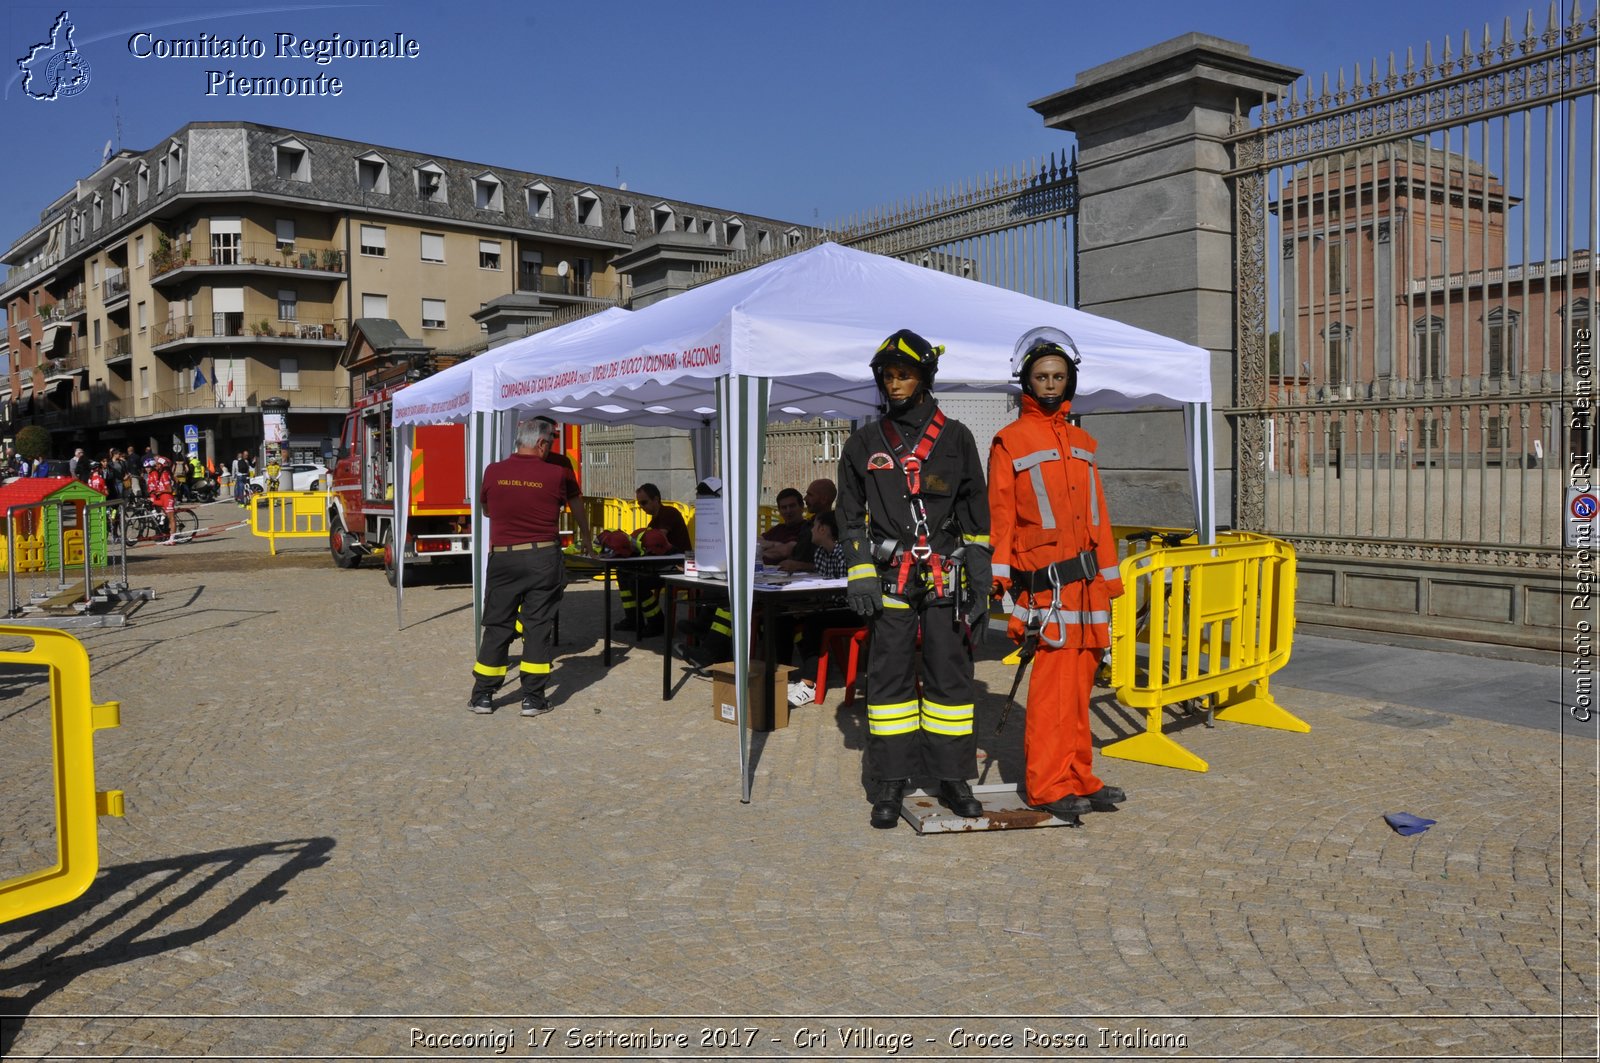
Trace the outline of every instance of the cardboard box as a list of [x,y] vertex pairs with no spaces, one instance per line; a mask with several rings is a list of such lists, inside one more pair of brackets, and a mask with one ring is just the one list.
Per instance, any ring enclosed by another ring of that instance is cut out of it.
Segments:
[[[752,665],[747,688],[749,700],[746,705],[750,730],[767,731],[786,728],[790,719],[787,701],[787,685],[793,680],[796,669],[782,666],[776,669],[773,685],[773,719],[768,719],[762,695],[761,677],[765,670],[764,664],[758,662]],[[713,686],[712,708],[714,717],[722,722],[735,723],[737,719],[737,710],[735,702],[734,668],[731,662],[712,666]]]

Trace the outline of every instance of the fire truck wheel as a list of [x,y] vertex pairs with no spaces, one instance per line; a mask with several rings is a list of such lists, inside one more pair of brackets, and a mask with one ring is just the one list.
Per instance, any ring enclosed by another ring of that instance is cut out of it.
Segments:
[[330,553],[337,568],[352,569],[358,567],[360,560],[360,553],[352,547],[349,534],[336,517],[330,522],[329,533]]
[[383,535],[380,548],[385,576],[390,586],[396,586],[398,573],[397,569],[395,552],[390,531],[386,530]]

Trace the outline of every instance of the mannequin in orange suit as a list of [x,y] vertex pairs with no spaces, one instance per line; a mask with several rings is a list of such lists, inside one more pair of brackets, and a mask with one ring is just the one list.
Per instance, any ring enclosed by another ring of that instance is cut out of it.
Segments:
[[1095,672],[1108,645],[1110,601],[1122,593],[1116,545],[1095,458],[1096,441],[1085,430],[1066,421],[1077,386],[1078,352],[1069,335],[1049,327],[1030,330],[1018,342],[1011,365],[1023,389],[1019,417],[993,438],[988,469],[995,595],[1011,592],[1017,604],[1008,624],[1009,637],[1020,644],[1034,631],[1038,646],[1027,694],[1024,745],[1028,804],[1074,823],[1085,812],[1110,810],[1127,797],[1120,788],[1106,785],[1093,772],[1088,707]]

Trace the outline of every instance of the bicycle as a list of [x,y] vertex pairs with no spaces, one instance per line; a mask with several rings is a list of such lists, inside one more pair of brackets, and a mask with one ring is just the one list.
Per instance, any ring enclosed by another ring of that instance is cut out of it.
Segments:
[[[150,542],[166,539],[168,535],[167,511],[153,505],[144,495],[124,502],[125,535],[129,542]],[[187,540],[199,531],[200,524],[198,516],[192,508],[180,507],[173,512],[173,537]]]

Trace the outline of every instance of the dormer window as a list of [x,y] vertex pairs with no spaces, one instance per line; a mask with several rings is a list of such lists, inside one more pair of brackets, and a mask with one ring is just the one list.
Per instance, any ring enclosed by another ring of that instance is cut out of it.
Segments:
[[637,232],[636,215],[636,208],[632,205],[623,205],[620,209],[621,226],[624,232],[633,233]]
[[694,216],[686,214],[682,216],[680,225],[683,232],[690,234],[699,233],[699,220]]
[[103,200],[100,194],[96,193],[93,198],[92,205],[92,228],[97,229],[101,227],[103,219]]
[[181,180],[183,173],[183,161],[184,149],[182,143],[173,140],[169,146],[166,157],[169,165],[168,180],[174,182]]
[[309,153],[305,145],[296,140],[291,139],[280,142],[274,146],[274,173],[279,179],[306,182],[310,182],[309,161]]
[[120,217],[127,212],[126,183],[119,179],[113,182],[111,193],[111,215],[113,219]]
[[736,218],[729,218],[724,225],[727,246],[735,250],[744,250],[747,245],[742,222]]
[[427,163],[417,168],[415,174],[417,195],[424,201],[442,203],[447,201],[446,177],[442,169],[434,163]]
[[383,158],[375,153],[369,153],[359,157],[356,161],[357,168],[358,188],[363,193],[386,195],[390,193],[389,174],[389,165]]
[[489,173],[475,178],[473,182],[474,194],[474,206],[479,210],[503,211],[502,186],[500,180]]
[[540,181],[527,187],[527,207],[530,218],[549,219],[553,218],[553,201],[552,192],[548,185]]
[[793,248],[799,246],[803,239],[801,231],[797,229],[791,229],[786,231],[784,235],[786,248]]
[[652,209],[652,221],[655,233],[663,233],[676,231],[676,216],[673,208],[665,204],[660,204]]
[[147,198],[149,191],[149,166],[141,162],[138,168],[136,176],[136,200],[141,203]]
[[590,190],[585,189],[574,195],[575,216],[579,224],[591,227],[600,227],[602,223],[602,206],[600,198]]

